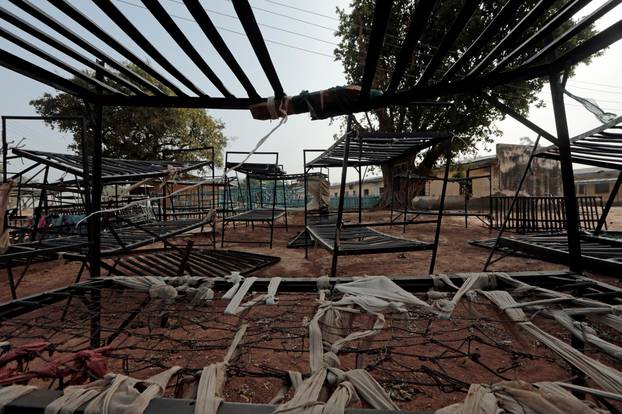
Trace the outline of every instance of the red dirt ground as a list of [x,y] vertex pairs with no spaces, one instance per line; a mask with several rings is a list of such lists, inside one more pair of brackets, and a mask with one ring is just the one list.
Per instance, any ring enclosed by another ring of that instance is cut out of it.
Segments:
[[[462,301],[450,321],[430,320],[425,315],[410,313],[406,319],[399,315],[387,315],[387,327],[367,346],[391,351],[367,356],[364,365],[375,377],[384,379],[383,384],[402,409],[436,409],[463,399],[465,394],[428,385],[433,376],[445,373],[448,377],[468,383],[488,383],[501,381],[499,376],[483,367],[508,368],[502,375],[510,379],[520,378],[527,381],[566,380],[570,376],[566,366],[534,339],[514,336],[506,330],[508,325],[498,311],[485,302],[470,304]],[[241,374],[227,380],[225,391],[227,401],[267,403],[282,384],[280,379],[266,377],[255,378],[250,373],[270,367],[281,373],[288,368],[308,372],[308,354],[301,349],[308,345],[307,331],[299,321],[313,317],[316,295],[282,294],[280,306],[257,305],[243,317],[252,323],[234,365]],[[183,309],[184,319],[177,321],[179,327],[160,328],[157,322],[159,309],[151,304],[131,327],[135,336],[121,335],[113,344],[131,357],[127,368],[141,378],[158,371],[153,364],[169,367],[176,364],[189,368],[199,368],[222,357],[240,319],[221,315],[226,303],[217,299],[206,309]],[[298,213],[290,215],[290,230],[275,229],[274,248],[245,244],[227,244],[225,248],[280,256],[281,262],[256,272],[255,276],[309,277],[329,274],[331,255],[319,248],[309,249],[309,259],[304,258],[304,249],[286,249],[286,242],[301,229],[302,216]],[[37,338],[44,338],[71,348],[85,341],[88,334],[88,318],[81,303],[72,303],[69,322],[59,323],[61,305],[29,314],[0,329],[2,336],[14,331],[14,346]],[[487,250],[469,245],[467,240],[489,238],[496,236],[475,219],[470,219],[468,228],[464,227],[464,219],[451,217],[443,221],[436,273],[451,273],[481,271],[488,254]],[[346,276],[376,275],[397,276],[427,275],[431,252],[414,253],[343,257],[339,261],[338,274]],[[18,290],[20,297],[73,283],[79,263],[38,263],[30,267]],[[143,294],[110,292],[103,318],[103,325],[115,326],[142,300]],[[564,266],[531,259],[508,257],[495,264],[490,270],[509,271],[565,269]],[[509,343],[510,352],[477,340],[473,342],[468,355],[480,355],[481,359],[454,356],[439,360],[450,345],[465,352],[465,337],[491,338],[498,343]],[[409,239],[432,240],[434,225],[409,226],[405,234],[397,227],[382,230]],[[258,240],[266,236],[262,229],[238,226],[236,231],[228,230],[228,237]],[[563,338],[569,337],[559,326],[548,320],[538,318],[536,322],[544,329]],[[344,368],[355,368],[356,351],[346,349],[341,359]],[[614,209],[609,228],[618,228],[622,220],[622,209]],[[364,219],[377,221],[387,218],[386,211],[366,212]],[[206,235],[196,234],[176,239],[179,244],[191,238],[197,244],[206,243]],[[6,277],[0,281],[0,301],[10,298]],[[123,372],[123,360],[112,358],[108,368],[114,372]],[[619,285],[617,279],[595,274],[598,279]],[[357,324],[368,326],[374,321],[362,317]],[[516,355],[517,351],[538,357],[532,359]],[[55,325],[66,330],[59,333],[49,329]],[[151,358],[141,365],[138,360],[145,357]],[[621,368],[608,359],[602,362]],[[409,334],[396,335],[405,329]],[[589,354],[599,359],[603,355]],[[424,372],[437,372],[431,376]]]

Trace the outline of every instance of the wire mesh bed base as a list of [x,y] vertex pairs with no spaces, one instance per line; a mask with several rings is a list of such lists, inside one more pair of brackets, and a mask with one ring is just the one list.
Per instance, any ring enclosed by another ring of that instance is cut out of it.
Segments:
[[[221,230],[221,248],[226,243],[266,244],[271,248],[273,243],[274,229],[277,228],[276,222],[283,217],[284,221],[284,228],[288,231],[287,211],[278,209],[274,210],[270,209],[259,209],[248,210],[237,214],[223,218]],[[225,239],[226,230],[229,224],[232,224],[235,230],[236,223],[242,223],[251,224],[253,231],[255,228],[255,223],[262,223],[266,224],[269,231],[269,239],[265,240],[249,240],[248,238],[240,239]]]
[[255,209],[246,211],[230,216],[224,218],[225,221],[230,222],[267,222],[271,221],[276,220],[282,217],[286,214],[284,210],[275,210],[273,218],[272,209]]
[[[391,222],[402,222],[405,231],[405,223],[416,223],[416,219],[420,216],[437,216],[441,213],[437,210],[409,210],[405,213],[402,211],[392,210]],[[491,215],[489,212],[481,211],[451,210],[444,210],[442,214],[445,217],[463,217],[465,220],[465,227],[468,227],[468,218],[473,217],[479,220],[486,226],[490,227],[492,226]]]
[[[498,250],[507,255],[508,254],[535,258],[556,263],[569,264],[568,245],[568,239],[565,233],[557,233],[555,234],[523,235],[504,236],[500,238]],[[580,235],[582,262],[585,266],[592,270],[618,276],[622,275],[622,239],[616,239],[613,233],[604,237],[591,235],[586,232]],[[493,249],[495,239],[475,240],[468,242],[475,246]]]
[[[429,250],[433,248],[434,244],[432,243],[414,240],[409,240],[386,234],[369,227],[346,227],[341,229],[338,250],[338,255],[382,254],[383,253]],[[310,235],[323,247],[332,252],[334,251],[335,241],[335,225],[331,224],[323,225],[308,225],[307,228]]]
[[[503,307],[489,300],[488,293],[504,292],[525,303],[560,294],[550,305],[554,311],[564,308],[560,298],[574,307],[583,298],[593,298],[604,307],[622,300],[622,291],[614,286],[567,272],[547,271],[514,273],[464,274],[441,277],[397,278],[385,295],[397,294],[397,288],[409,292],[407,310],[395,308],[393,298],[383,308],[382,326],[374,315],[343,301],[357,294],[344,294],[349,287],[361,288],[361,278],[335,278],[319,282],[314,278],[282,279],[270,302],[253,300],[269,291],[274,279],[253,279],[252,291],[243,291],[239,312],[228,312],[238,294],[228,300],[223,293],[238,285],[239,290],[249,283],[222,278],[208,279],[215,294],[209,301],[194,301],[196,289],[178,289],[178,296],[172,301],[125,286],[113,278],[98,279],[0,305],[0,340],[9,340],[10,350],[0,355],[3,372],[0,382],[4,387],[17,381],[52,387],[49,393],[37,391],[11,403],[13,409],[28,407],[38,412],[60,394],[56,389],[89,381],[89,377],[113,371],[144,380],[176,365],[182,367],[151,403],[147,412],[184,412],[197,399],[195,384],[204,367],[219,363],[238,337],[237,350],[223,367],[225,379],[220,397],[227,402],[218,412],[236,407],[247,413],[261,413],[267,403],[272,411],[297,394],[291,387],[296,378],[289,372],[299,372],[302,383],[317,379],[317,371],[309,372],[308,359],[311,351],[310,326],[317,317],[324,340],[330,342],[355,332],[367,332],[332,349],[341,363],[334,369],[347,375],[365,370],[392,404],[387,410],[434,410],[463,399],[472,384],[489,384],[520,379],[532,384],[538,381],[566,381],[572,375],[566,358],[530,335],[521,335],[522,329],[539,329],[565,343],[571,338],[566,330],[539,310],[524,309],[530,314],[529,322],[514,322],[504,316]],[[573,339],[577,355],[594,355],[613,372],[611,381],[616,382],[621,363],[590,343],[584,354]],[[613,344],[621,343],[620,332],[590,318],[590,327]],[[335,303],[339,313],[351,306],[354,313],[344,312],[338,320],[317,316]],[[91,337],[95,311],[101,341],[94,345]],[[585,385],[601,389],[600,378],[588,377]],[[445,295],[455,308],[433,306]],[[370,406],[363,397],[361,406],[348,399],[346,407]],[[82,297],[67,308],[66,298],[72,295]],[[329,397],[339,383],[324,386]],[[95,308],[93,298],[99,298],[99,308]],[[313,402],[327,404],[323,398]],[[439,316],[448,311],[450,318]]]
[[151,273],[174,276],[186,273],[193,276],[212,277],[223,277],[235,272],[246,275],[267,266],[277,263],[280,259],[279,257],[229,250],[211,250],[191,248],[187,249],[172,249],[151,249],[134,252],[115,259],[113,264],[103,264],[111,275],[122,275],[126,276],[137,275],[143,275],[147,273]]

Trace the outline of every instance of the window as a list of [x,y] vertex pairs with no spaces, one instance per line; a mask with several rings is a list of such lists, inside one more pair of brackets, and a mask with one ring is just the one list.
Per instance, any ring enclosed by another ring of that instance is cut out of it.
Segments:
[[379,189],[379,193],[382,194],[383,194],[384,190],[384,187],[380,187]]
[[609,183],[596,183],[595,186],[595,193],[600,194],[609,193]]
[[356,196],[356,190],[353,190],[353,196]]
[[334,197],[338,197],[338,192],[335,192],[334,195]]
[[365,196],[369,196],[369,189],[364,189],[363,191],[363,195]]
[[587,194],[586,193],[586,185],[584,184],[578,184],[577,187],[577,193],[581,195]]

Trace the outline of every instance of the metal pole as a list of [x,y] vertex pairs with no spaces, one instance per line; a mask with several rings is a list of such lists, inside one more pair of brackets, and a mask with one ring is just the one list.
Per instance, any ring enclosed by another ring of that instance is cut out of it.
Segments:
[[8,167],[7,162],[7,155],[8,153],[7,142],[6,119],[3,115],[2,120],[2,160],[3,172],[2,170],[3,176],[3,183],[7,182],[7,171]]
[[[308,169],[306,165],[306,150],[303,150],[303,161],[304,183],[304,224],[305,246],[305,259],[309,258],[308,257],[308,241],[309,237],[307,228],[308,224],[307,213],[308,215],[307,199],[308,183],[308,179],[307,175],[308,173]],[[320,205],[320,201],[318,201],[318,210]],[[320,188],[320,199],[321,197],[321,186]]]
[[276,169],[274,177],[273,185],[273,196],[272,211],[270,231],[270,249],[272,248],[273,240],[274,227],[275,223],[276,200],[277,194],[278,172],[279,166],[278,162],[279,158],[279,155],[280,154],[276,153],[276,161],[275,165]]
[[[102,184],[101,180],[102,168],[102,143],[103,121],[103,107],[101,103],[94,104],[94,116],[93,153],[92,172],[91,177],[92,181],[91,192],[92,192],[91,203],[92,212],[99,211],[101,207]],[[101,276],[100,258],[101,258],[101,221],[99,215],[90,216],[89,223],[89,268],[91,278],[97,278]],[[91,347],[99,347],[101,343],[101,298],[99,290],[93,289],[91,292],[91,319],[90,323],[91,331]],[[96,79],[103,82],[103,73],[100,71],[96,71]],[[99,87],[96,93],[101,94],[102,92]],[[104,62],[98,62],[103,66]]]
[[622,183],[622,170],[619,175],[617,180],[614,185],[611,193],[610,194],[607,202],[598,221],[597,225],[594,231],[594,235],[598,235],[601,231],[606,221],[609,212],[617,196],[619,190]]
[[511,203],[495,241],[484,266],[483,271],[485,272],[490,264],[490,263],[498,245],[501,237],[506,228],[507,224],[510,219],[511,215],[516,203],[525,180],[530,169],[531,164],[537,150],[539,142],[541,136],[538,135],[524,171],[515,194],[514,198],[512,199]]
[[429,270],[429,274],[433,274],[434,272],[440,236],[441,225],[442,223],[445,200],[446,191],[449,174],[450,167],[451,163],[451,158],[452,140],[448,139],[445,144],[446,146],[445,151],[446,163],[443,182],[440,202],[439,205],[439,212],[437,218],[437,222],[430,266]]
[[581,273],[582,268],[580,237],[578,224],[577,203],[570,147],[570,143],[563,94],[563,89],[559,73],[549,77],[557,134],[559,154],[560,158],[566,215],[569,256],[568,255],[570,271]]
[[348,161],[350,145],[350,137],[353,120],[353,115],[351,114],[348,116],[346,132],[344,154],[344,159],[342,164],[342,168],[340,190],[340,196],[338,202],[338,208],[333,253],[331,269],[331,277],[335,277],[337,269],[339,246],[340,233],[342,224],[344,203],[345,188],[347,175]]

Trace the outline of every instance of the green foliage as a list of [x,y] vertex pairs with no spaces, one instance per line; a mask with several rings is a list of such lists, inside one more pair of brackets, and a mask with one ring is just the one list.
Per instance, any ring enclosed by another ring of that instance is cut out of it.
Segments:
[[[217,165],[222,165],[222,153],[227,143],[227,138],[223,135],[224,123],[210,116],[204,109],[131,107],[103,107],[103,156],[112,158],[154,160],[198,160],[211,158],[211,151],[195,151],[175,152],[170,150],[197,148],[213,146]],[[64,93],[53,95],[47,93],[30,102],[40,116],[87,116],[89,136],[92,137],[92,123],[89,111],[80,98]],[[79,152],[81,132],[80,126],[71,121],[54,121],[49,123],[51,127],[73,135],[74,141],[69,147],[75,151]],[[167,92],[166,87],[137,68],[130,65],[129,67],[162,90]],[[121,86],[117,85],[110,81],[109,83],[116,88],[123,90]]]
[[[453,154],[474,154],[476,144],[491,144],[502,133],[494,124],[503,119],[504,115],[476,96],[464,94],[446,97],[455,101],[457,114],[455,121],[451,120],[450,108],[405,107],[389,107],[375,111],[361,123],[365,128],[386,131],[448,130],[460,136],[454,141]],[[335,51],[336,59],[342,62],[348,83],[359,84],[362,77],[368,40],[373,22],[374,0],[352,0],[350,13],[337,9],[340,21],[337,33],[341,40]],[[432,18],[428,22],[399,89],[408,89],[414,86],[420,77],[440,41],[453,22],[464,0],[443,0],[436,3]],[[395,0],[376,75],[372,87],[384,91],[388,85],[415,6],[417,0]],[[480,34],[494,15],[505,2],[501,0],[492,0],[481,3],[466,28],[451,47],[450,53],[431,80],[437,80]],[[496,87],[493,92],[502,97],[505,103],[521,114],[527,115],[531,104],[544,105],[536,96],[543,86],[543,80],[539,79]],[[431,151],[423,158],[421,169],[430,170],[441,156],[441,151]],[[575,45],[593,34],[590,28],[580,34],[579,38],[567,43],[562,51]],[[479,61],[490,51],[490,47],[474,55],[465,67],[472,67],[473,63]],[[520,12],[535,6],[536,0],[523,1]],[[507,30],[501,30],[489,43],[493,45],[507,34]],[[556,30],[558,35],[573,23],[569,21]],[[550,16],[550,12],[541,16],[538,22],[539,26]],[[564,3],[559,1],[557,7]]]

